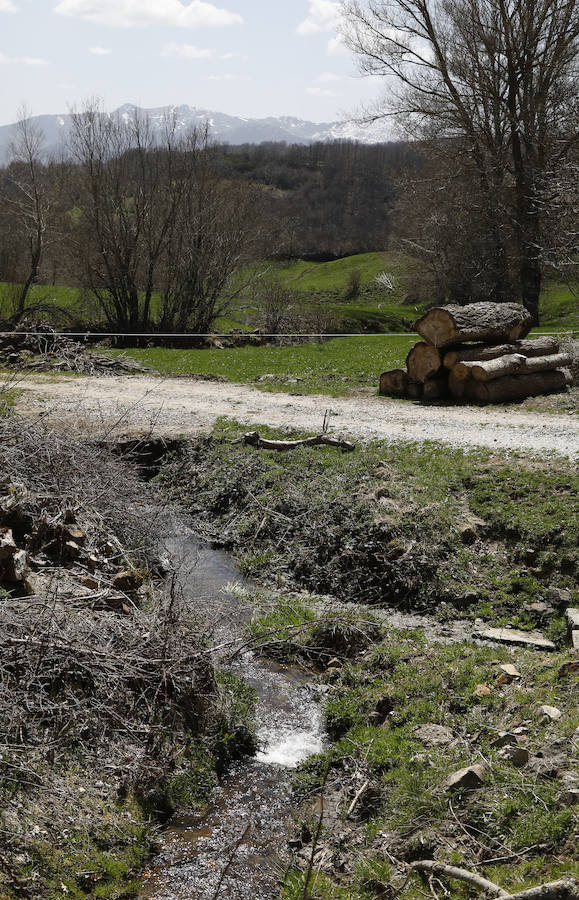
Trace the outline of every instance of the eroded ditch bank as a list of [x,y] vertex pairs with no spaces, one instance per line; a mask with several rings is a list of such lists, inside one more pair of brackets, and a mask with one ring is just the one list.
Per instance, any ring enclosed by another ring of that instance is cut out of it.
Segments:
[[[234,444],[240,429],[226,424],[209,439],[182,448],[161,474],[164,488],[186,505],[197,534],[233,549],[242,572],[270,585],[269,590],[219,592],[236,575],[229,560],[213,550],[199,556],[183,522],[174,548],[188,597],[167,657],[146,595],[127,595],[121,604],[109,587],[123,555],[118,545],[109,559],[100,535],[102,511],[113,510],[121,531],[130,513],[136,548],[146,520],[157,537],[172,531],[133,490],[119,491],[114,467],[104,468],[79,507],[79,488],[96,468],[93,451],[49,441],[42,466],[35,462],[18,510],[34,512],[49,482],[50,528],[62,526],[71,495],[88,540],[76,560],[61,559],[57,629],[52,624],[46,646],[61,652],[62,625],[79,622],[69,659],[99,658],[91,642],[102,626],[129,641],[153,678],[144,694],[119,649],[110,659],[119,682],[102,684],[140,709],[134,741],[94,718],[72,738],[59,727],[49,734],[56,754],[44,755],[46,735],[25,752],[39,782],[21,785],[8,824],[15,827],[6,896],[79,897],[139,895],[129,881],[149,847],[150,833],[133,788],[136,773],[153,773],[149,789],[165,783],[148,808],[157,810],[168,800],[185,809],[195,748],[185,716],[195,698],[206,698],[212,746],[229,765],[210,808],[174,821],[165,833],[165,851],[146,888],[159,898],[222,895],[304,897],[376,898],[398,890],[416,856],[456,862],[514,888],[576,870],[573,801],[577,791],[577,664],[564,646],[562,603],[574,596],[577,537],[576,474],[560,463],[451,452],[435,447],[373,445],[347,457],[320,448],[282,457]],[[225,651],[250,638],[254,656],[238,656],[235,666],[262,694],[257,717],[263,747],[255,758],[232,764],[230,741],[242,749],[248,695],[225,682],[193,686],[179,636],[193,634],[192,656],[203,660],[216,642]],[[550,654],[465,642],[475,621],[548,631],[561,649]],[[93,694],[92,684],[68,661],[55,681],[32,683],[35,697],[54,688],[65,717]],[[485,763],[480,786],[443,787],[453,772]],[[47,608],[22,596],[2,609],[24,633],[28,619],[21,611]],[[47,788],[66,792],[67,806],[56,815],[53,800],[40,807]],[[296,663],[319,671],[321,705]],[[94,542],[98,552],[96,577],[82,572]],[[421,897],[425,886],[417,875],[407,884],[405,897]],[[210,783],[210,759],[202,757],[206,777],[194,804]],[[176,610],[171,590],[163,609],[170,620]],[[222,707],[245,695],[245,710]],[[318,749],[292,773],[287,765]],[[25,830],[36,808],[39,831]],[[150,765],[170,761],[166,776]],[[66,541],[48,551],[60,560]],[[326,732],[323,748],[319,712],[323,709]],[[86,576],[100,584],[79,591]],[[254,827],[239,846],[248,819]],[[383,610],[391,602],[400,618]],[[16,539],[28,545],[27,528]],[[46,727],[41,713],[33,727]],[[460,885],[452,896],[467,896]]]
[[[399,890],[416,858],[447,860],[484,873],[512,891],[577,870],[573,804],[577,796],[577,663],[565,648],[564,604],[576,600],[577,473],[559,461],[449,451],[435,447],[373,445],[347,457],[321,449],[280,456],[235,444],[240,428],[225,423],[210,438],[193,443],[162,474],[166,487],[185,500],[200,533],[235,552],[242,573],[270,583],[276,590],[253,593],[254,613],[249,630],[264,654],[282,661],[317,665],[329,690],[323,706],[328,746],[301,764],[291,784],[298,813],[290,848],[281,854],[286,867],[282,897],[375,898]],[[541,627],[561,650],[548,653],[470,641],[474,629],[492,625],[520,628],[531,637]],[[389,623],[383,607],[390,604],[415,612]],[[405,884],[405,897],[424,896],[418,875]],[[322,604],[320,593],[358,603]],[[479,782],[453,777],[473,767]],[[454,883],[452,897],[467,897],[469,888]]]

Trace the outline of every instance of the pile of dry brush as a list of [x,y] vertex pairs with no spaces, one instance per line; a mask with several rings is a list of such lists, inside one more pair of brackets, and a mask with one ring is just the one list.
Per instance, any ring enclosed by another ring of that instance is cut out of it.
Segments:
[[[83,444],[10,417],[0,421],[0,524],[3,535],[25,553],[29,574],[17,584],[5,580],[0,589],[0,825],[4,846],[13,853],[27,843],[32,821],[57,838],[66,816],[79,818],[79,779],[84,793],[96,781],[106,781],[116,796],[132,790],[143,796],[157,789],[176,767],[187,737],[208,733],[218,719],[218,692],[200,621],[195,621],[171,581],[162,592],[137,586],[142,579],[129,574],[151,570],[160,526],[147,486],[139,482],[127,462],[93,443]],[[74,529],[78,551],[70,554],[70,542],[56,539],[64,531]],[[120,594],[124,603],[106,602]]]
[[142,372],[146,370],[136,361],[124,356],[111,357],[89,351],[86,345],[55,331],[52,326],[40,323],[30,323],[25,321],[12,331],[0,332],[0,366],[4,368],[35,371],[57,371],[93,375],[110,375]]

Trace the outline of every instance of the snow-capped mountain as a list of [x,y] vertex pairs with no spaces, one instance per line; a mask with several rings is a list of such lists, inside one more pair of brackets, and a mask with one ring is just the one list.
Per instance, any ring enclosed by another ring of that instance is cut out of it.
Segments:
[[[350,140],[368,144],[374,144],[393,140],[388,124],[383,122],[367,126],[350,121],[325,123],[315,123],[292,117],[272,117],[260,119],[252,119],[230,116],[226,114],[185,105],[162,107],[143,110],[131,104],[125,104],[110,115],[130,118],[137,111],[147,114],[154,126],[160,127],[168,114],[175,116],[179,129],[186,130],[192,126],[208,122],[211,135],[216,142],[236,145],[269,142],[282,142],[304,144],[342,140]],[[48,152],[55,153],[63,148],[70,128],[71,120],[68,114],[58,115],[45,115],[33,117],[33,121],[41,128],[45,136],[45,145]],[[10,146],[16,136],[15,125],[0,126],[0,163],[7,160]]]

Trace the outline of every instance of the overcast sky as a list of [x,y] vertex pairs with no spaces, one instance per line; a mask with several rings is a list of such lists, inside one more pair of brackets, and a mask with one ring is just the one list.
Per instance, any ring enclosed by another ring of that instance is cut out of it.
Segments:
[[96,96],[111,110],[128,101],[146,107],[183,104],[249,117],[291,115],[320,122],[338,120],[378,94],[380,85],[358,76],[354,59],[342,45],[336,31],[338,3],[331,0],[177,0],[0,0],[0,77],[4,80],[0,98],[0,125],[13,121],[23,103],[34,114],[67,112],[71,105]]

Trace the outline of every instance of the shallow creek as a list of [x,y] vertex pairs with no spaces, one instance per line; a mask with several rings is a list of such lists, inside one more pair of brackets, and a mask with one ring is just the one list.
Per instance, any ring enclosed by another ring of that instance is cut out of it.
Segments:
[[[175,816],[160,834],[161,851],[146,875],[141,900],[213,900],[219,887],[219,897],[258,900],[277,897],[283,870],[279,852],[290,835],[292,810],[290,784],[291,770],[301,761],[324,747],[322,710],[311,675],[296,667],[285,667],[243,651],[230,669],[257,691],[256,722],[261,747],[256,757],[235,763],[221,783],[211,805],[198,814]],[[166,525],[165,550],[187,603],[212,625],[216,645],[232,650],[243,645],[243,629],[252,614],[242,603],[233,586],[245,584],[227,553],[200,545],[184,520],[174,519]],[[468,623],[457,621],[443,625],[431,617],[384,609],[372,611],[391,627],[424,629],[430,638],[445,643],[463,641],[469,632]]]
[[[290,780],[291,769],[307,756],[323,748],[323,727],[321,711],[306,673],[296,668],[284,667],[244,652],[230,669],[255,689],[258,699],[256,714],[260,750],[255,758],[241,761],[233,766],[223,780],[211,805],[199,814],[174,817],[160,834],[161,852],[147,873],[141,897],[156,900],[211,900],[220,884],[219,897],[263,899],[276,896],[283,873],[277,854],[288,838],[291,819]],[[227,554],[198,545],[192,533],[184,533],[183,522],[178,522],[165,540],[166,551],[177,571],[180,586],[187,600],[215,622],[217,643],[235,643],[249,615],[227,585],[244,583]]]

